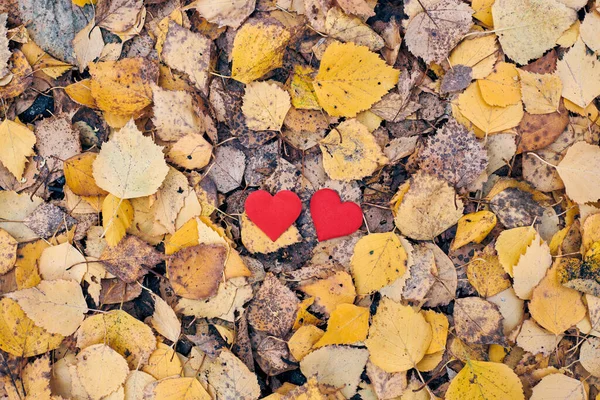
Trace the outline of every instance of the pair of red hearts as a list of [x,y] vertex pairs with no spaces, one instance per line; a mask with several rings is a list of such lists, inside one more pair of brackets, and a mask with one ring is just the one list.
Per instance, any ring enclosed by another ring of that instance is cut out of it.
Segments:
[[[265,233],[272,241],[276,241],[295,221],[299,217],[302,207],[301,200],[294,192],[286,190],[278,192],[275,196],[264,190],[258,190],[248,196],[245,203],[246,216]],[[363,221],[363,215],[360,206],[352,202],[342,202],[337,192],[330,189],[321,189],[312,196],[310,204],[310,210],[319,241],[325,240],[348,235],[359,229]]]

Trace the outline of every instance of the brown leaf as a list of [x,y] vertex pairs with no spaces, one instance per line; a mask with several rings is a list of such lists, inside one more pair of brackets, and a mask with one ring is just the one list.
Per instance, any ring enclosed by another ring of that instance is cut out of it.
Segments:
[[141,277],[147,273],[147,269],[152,268],[163,260],[163,256],[152,247],[142,240],[135,236],[128,235],[115,247],[106,247],[102,253],[100,259],[108,271],[122,280],[127,283],[134,283]]
[[564,107],[562,100],[557,112],[545,114],[530,114],[525,112],[523,118],[515,130],[521,135],[517,151],[518,153],[540,149],[546,147],[554,142],[561,134],[567,126],[569,122],[568,112]]
[[223,271],[228,251],[226,246],[213,244],[209,245],[205,244],[201,244],[192,247],[188,247],[181,250],[174,254],[167,264],[167,274],[176,294],[185,298],[199,300],[207,298],[216,294],[218,287],[223,278]]
[[29,215],[25,219],[23,223],[40,237],[43,238],[48,238],[66,229],[70,229],[77,221],[76,219],[67,214],[59,207],[50,203],[44,203],[39,206]]
[[300,303],[295,294],[278,280],[273,274],[269,273],[265,278],[262,285],[251,302],[248,309],[248,323],[255,329],[282,338],[287,334],[294,324],[298,304]]
[[506,342],[503,333],[502,316],[495,305],[483,299],[476,297],[467,297],[455,300],[454,311],[455,329],[459,338],[467,343],[486,344],[505,344]]

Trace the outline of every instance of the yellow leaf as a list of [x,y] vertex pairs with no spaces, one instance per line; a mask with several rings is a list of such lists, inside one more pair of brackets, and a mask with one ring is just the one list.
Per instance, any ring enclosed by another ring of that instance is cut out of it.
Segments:
[[373,318],[369,331],[369,337],[365,342],[370,354],[370,358],[373,363],[387,372],[403,372],[415,367],[425,354],[432,341],[432,330],[430,325],[422,315],[409,306],[404,306],[384,297],[379,304],[377,311]]
[[273,241],[252,222],[244,213],[241,217],[242,242],[246,248],[251,253],[259,253],[268,254],[301,241],[301,237],[299,232],[295,225],[290,226],[276,241]]
[[421,172],[417,172],[410,178],[408,191],[404,195],[399,205],[393,208],[395,215],[395,224],[403,235],[416,240],[431,240],[455,224],[463,214],[463,203],[456,195],[455,190],[445,181],[435,176]]
[[434,370],[440,363],[443,360],[445,351],[443,350],[438,351],[438,352],[430,354],[426,354],[417,364],[416,368],[420,371],[428,372]]
[[539,235],[536,235],[532,242],[528,246],[524,254],[521,255],[517,264],[513,266],[514,290],[518,297],[524,300],[529,300],[534,289],[545,275],[552,262],[552,258],[548,245],[541,239]]
[[357,113],[368,109],[393,87],[398,82],[399,71],[389,66],[374,53],[364,46],[358,46],[352,43],[343,44],[335,42],[327,47],[321,61],[319,71],[314,81],[313,86],[320,104],[329,115],[336,116],[354,117]]
[[53,79],[57,79],[72,68],[72,66],[56,59],[44,52],[36,43],[30,40],[28,42],[22,45],[21,50],[22,52],[34,71],[41,71]]
[[64,89],[67,95],[75,102],[82,105],[86,106],[90,108],[97,108],[95,99],[92,95],[91,88],[91,80],[89,78],[67,85]]
[[581,295],[578,291],[566,287],[560,284],[557,272],[561,262],[568,262],[568,259],[562,258],[558,258],[556,263],[547,273],[545,277],[533,291],[529,308],[532,317],[543,327],[549,331],[557,335],[562,333],[585,317],[586,313],[586,309],[581,299]]
[[[201,244],[193,247],[187,247],[174,254],[167,264],[167,275],[176,294],[182,297],[195,300],[199,300],[211,297],[216,294],[220,283],[222,281],[225,262],[227,255],[227,246],[211,244],[212,245]],[[195,278],[202,275],[202,280]]]
[[82,72],[87,68],[88,64],[101,56],[105,45],[101,31],[94,20],[91,20],[87,25],[76,34],[73,40],[73,49],[79,71]]
[[352,274],[355,282],[357,293],[360,295],[370,294],[388,285],[404,274],[406,270],[408,256],[398,236],[392,232],[386,233],[375,233],[364,236],[355,245],[351,261]]
[[533,227],[518,227],[501,232],[496,242],[495,247],[498,254],[498,258],[500,263],[506,272],[512,277],[513,275],[513,268],[518,262],[521,256],[526,252],[527,248],[538,234]]
[[496,225],[497,221],[495,214],[489,211],[483,210],[478,212],[467,214],[461,217],[458,221],[457,231],[453,242],[451,246],[452,251],[458,249],[469,243],[481,243]]
[[521,102],[505,107],[499,107],[491,106],[483,99],[479,86],[474,82],[465,91],[458,96],[457,103],[458,108],[462,115],[483,131],[486,135],[506,130],[517,126],[520,122],[524,114]]
[[222,350],[208,368],[208,374],[207,376],[209,385],[213,388],[216,393],[216,398],[231,399],[255,399],[259,397],[260,393],[260,388],[257,381],[256,375],[248,369],[246,365],[237,357],[229,351]]
[[51,399],[50,381],[51,373],[50,361],[48,355],[44,355],[36,360],[32,363],[26,365],[22,372],[22,380],[23,386],[27,395],[27,399]]
[[556,168],[565,185],[565,189],[568,196],[577,203],[582,204],[588,202],[594,202],[600,199],[600,147],[582,141],[574,144],[567,151],[565,156],[561,161]]
[[109,193],[97,186],[93,174],[93,164],[96,159],[97,155],[96,153],[86,152],[72,157],[64,162],[64,171],[66,183],[74,194],[81,196],[96,196],[109,194]]
[[548,356],[553,353],[564,335],[556,335],[542,328],[531,319],[527,319],[523,323],[516,341],[518,346],[524,349],[524,350],[533,354],[541,354]]
[[291,353],[297,361],[301,361],[306,355],[310,353],[316,343],[323,337],[324,333],[321,329],[313,325],[302,325],[291,337],[287,343]]
[[367,336],[369,324],[369,309],[365,307],[360,307],[350,304],[339,304],[331,314],[328,323],[326,332],[314,345],[315,348],[331,345],[353,344],[364,341]]
[[390,162],[383,153],[380,147],[375,140],[374,136],[368,131],[367,127],[362,124],[355,119],[350,119],[341,123],[334,129],[323,139],[319,143],[323,156],[323,166],[329,177],[333,179],[348,181],[362,178],[370,175],[380,166]]
[[559,104],[562,91],[562,82],[558,76],[551,74],[537,74],[520,69],[519,72],[521,87],[521,91],[524,105],[527,112],[531,114],[543,114],[555,112],[559,109]]
[[38,269],[38,260],[41,256],[44,250],[50,246],[45,240],[38,240],[34,242],[27,243],[18,249],[18,256],[15,265],[15,277],[18,289],[26,289],[36,286],[41,280],[41,279]]
[[175,343],[177,342],[181,333],[181,324],[174,311],[165,300],[153,293],[149,292],[154,301],[154,312],[149,322],[155,330],[166,338]]
[[566,376],[561,373],[554,373],[544,377],[532,390],[532,394],[529,400],[544,400],[552,398],[575,400],[588,400],[588,396],[586,388],[583,383],[576,379]]
[[595,377],[600,376],[600,338],[595,337],[593,338],[589,338],[582,344],[580,352],[579,360],[582,366]]
[[[186,200],[190,194],[190,190],[187,178],[183,173],[170,166],[168,172],[157,192],[153,196],[153,203],[151,207],[151,212],[153,213],[155,221],[163,226],[170,233],[176,232],[176,223],[178,216],[184,205]],[[199,207],[199,203],[196,198],[196,203]],[[200,214],[199,211],[196,215]]]
[[126,231],[132,223],[134,213],[131,204],[128,200],[118,198],[110,194],[104,199],[102,207],[103,225],[105,238],[109,246],[113,247],[117,245],[126,234]]
[[89,69],[91,77],[91,93],[99,109],[123,117],[130,116],[139,112],[152,103],[152,92],[151,83],[158,80],[158,67],[156,63],[140,58],[126,58],[119,61],[108,61],[89,64]]
[[109,141],[103,144],[102,148],[93,164],[93,175],[98,186],[121,199],[126,199],[147,196],[155,193],[161,185],[169,170],[160,147],[155,144],[151,138],[143,136],[136,126],[133,120],[130,120],[125,127],[115,133]]
[[80,348],[85,348],[94,344],[106,343],[113,349],[126,358],[131,369],[135,369],[146,363],[150,355],[155,349],[157,345],[156,339],[150,327],[141,322],[122,310],[115,310],[105,313],[95,315],[87,318],[81,325],[77,333],[77,346]]
[[59,245],[49,247],[44,249],[38,261],[38,267],[41,277],[45,280],[53,280],[60,279],[73,280],[79,283],[87,270],[86,263],[86,259],[77,249],[67,242]]
[[311,66],[296,65],[294,68],[294,73],[290,83],[290,87],[289,92],[291,96],[291,103],[295,109],[320,110],[321,108],[318,102],[312,83],[315,71]]
[[590,121],[597,122],[599,114],[599,111],[592,101],[587,107],[583,108],[573,103],[567,99],[563,99],[564,106],[567,110],[588,118]]
[[510,287],[511,283],[505,271],[499,261],[498,257],[490,246],[486,246],[482,252],[476,252],[472,259],[467,265],[466,271],[469,282],[477,291],[483,297],[489,297],[497,294]]
[[274,81],[263,81],[261,82],[251,82],[246,85],[242,108],[243,113],[245,117],[246,126],[250,129],[256,131],[265,131],[267,130],[280,131],[285,117],[291,106],[289,94],[278,86]]
[[287,44],[291,36],[289,32],[281,26],[271,23],[267,23],[260,20],[254,20],[244,24],[237,32],[234,41],[231,56],[233,61],[232,66],[232,78],[243,83],[249,83],[259,78],[273,69],[281,67],[283,60],[284,52],[283,50]]
[[562,59],[557,62],[556,74],[561,80],[563,85],[562,96],[580,107],[585,108],[600,94],[600,65],[594,55],[587,54],[586,47],[582,40],[578,40]]
[[579,20],[575,20],[568,29],[563,32],[561,36],[557,39],[556,44],[564,48],[568,48],[574,45],[580,35],[580,28],[581,24]]
[[509,286],[509,288],[493,296],[487,298],[488,301],[496,305],[502,315],[503,319],[502,318],[503,331],[505,335],[509,335],[513,330],[521,324],[524,316],[524,301],[518,298],[513,288]]
[[199,14],[201,16],[208,21],[219,26],[229,26],[237,29],[255,9],[255,2],[247,0],[232,0],[227,2],[223,2],[218,0],[195,0],[185,8],[195,8]]
[[163,343],[158,343],[156,348],[150,356],[147,363],[142,369],[145,372],[151,375],[158,380],[172,376],[181,374],[183,369],[181,361],[172,348]]
[[344,271],[337,271],[336,273],[327,278],[318,280],[301,286],[300,290],[309,295],[314,297],[317,306],[321,308],[327,314],[331,314],[339,304],[353,304],[356,294],[351,275]]
[[514,400],[525,399],[522,384],[519,378],[510,367],[505,364],[472,360],[474,361],[467,361],[463,368],[452,380],[446,394],[446,400],[462,400],[466,399],[475,400],[500,400],[509,399]]
[[203,135],[197,134],[189,134],[181,138],[170,147],[167,156],[170,162],[180,167],[187,169],[200,169],[208,165],[211,159],[213,146],[204,139]]
[[17,249],[18,243],[9,233],[2,229],[0,229],[0,275],[3,275],[12,270],[17,258]]
[[80,7],[84,7],[87,4],[96,4],[97,2],[97,0],[72,0],[73,4],[74,4]]
[[436,312],[432,310],[422,310],[421,312],[426,321],[431,326],[432,334],[432,339],[425,353],[427,355],[437,353],[445,350],[448,335],[449,323],[447,318],[444,314]]
[[489,27],[493,27],[492,6],[495,0],[473,0],[471,6],[475,12],[473,15],[473,17]]
[[4,296],[0,301],[0,349],[8,353],[17,357],[30,357],[41,354],[59,347],[63,339],[62,335],[49,333],[42,328],[36,326],[32,320],[28,318],[17,302]]
[[99,400],[117,390],[126,380],[129,370],[126,360],[118,353],[105,344],[97,344],[84,348],[77,356],[77,373],[82,385],[92,400]]
[[500,49],[497,40],[496,35],[492,34],[491,35],[479,36],[472,39],[467,39],[458,44],[451,53],[449,57],[449,61],[452,66],[459,65],[464,65],[472,68],[472,79],[483,79],[491,73],[498,58],[498,53]]
[[504,52],[509,58],[520,64],[526,64],[532,59],[536,59],[543,56],[544,52],[554,47],[557,40],[565,30],[569,28],[577,17],[576,11],[566,6],[557,0],[496,0],[492,8],[494,27],[497,33]]
[[125,396],[125,400],[142,400],[144,395],[144,388],[151,383],[157,381],[152,376],[142,371],[136,370],[132,370],[129,374],[124,384]]
[[315,301],[314,297],[307,297],[306,299],[302,300],[298,306],[298,309],[296,315],[296,320],[293,327],[293,330],[296,330],[305,325],[318,325],[322,323],[322,321],[309,312],[308,309]]
[[144,399],[153,400],[211,400],[210,396],[195,377],[173,377],[149,383],[144,390]]
[[359,18],[357,17],[345,14],[340,8],[333,6],[327,13],[325,24],[326,32],[329,37],[345,42],[352,42],[358,45],[367,47],[372,51],[378,51],[384,47],[384,40]]
[[485,78],[477,81],[482,97],[486,103],[492,106],[504,107],[516,104],[521,100],[521,92],[519,82],[519,74],[517,69],[513,63],[500,62],[495,66],[494,71]]
[[21,180],[27,161],[27,157],[35,154],[33,148],[36,142],[36,138],[32,131],[28,129],[25,125],[6,119],[0,125],[0,162],[19,180]]

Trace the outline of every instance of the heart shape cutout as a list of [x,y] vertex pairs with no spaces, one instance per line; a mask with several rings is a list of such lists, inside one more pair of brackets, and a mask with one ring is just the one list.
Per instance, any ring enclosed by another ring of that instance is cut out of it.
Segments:
[[352,234],[359,229],[363,222],[363,214],[359,205],[353,202],[342,202],[337,192],[330,189],[321,189],[312,196],[310,204],[310,211],[317,234],[318,240],[322,241]]
[[302,209],[302,204],[300,199],[294,192],[287,190],[279,191],[274,197],[268,192],[264,190],[259,190],[250,194],[245,201],[245,211],[248,218],[274,242],[293,224],[300,214]]

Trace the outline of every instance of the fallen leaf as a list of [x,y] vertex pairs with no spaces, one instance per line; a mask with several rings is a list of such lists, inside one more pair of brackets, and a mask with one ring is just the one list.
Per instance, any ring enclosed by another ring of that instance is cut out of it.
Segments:
[[8,14],[4,13],[0,15],[0,77],[4,77],[10,73],[8,66],[9,60],[12,54],[9,49],[9,40],[7,36],[7,28],[6,26],[7,22]]
[[273,241],[252,222],[248,218],[244,213],[241,217],[242,243],[250,253],[261,253],[265,254],[272,253],[282,248],[292,245],[301,241],[301,237],[299,232],[295,225],[291,225],[276,241]]
[[571,400],[583,400],[588,399],[587,392],[583,384],[576,379],[566,376],[560,373],[554,373],[544,377],[538,384],[533,387],[530,400],[539,400],[546,399],[549,397],[554,397],[563,398]]
[[157,136],[164,141],[176,141],[194,135],[201,134],[205,129],[203,121],[196,111],[192,95],[186,91],[174,91],[166,90],[157,85],[152,84],[153,100],[153,110],[154,114],[152,121],[157,130]]
[[98,108],[109,113],[125,117],[138,113],[152,102],[152,92],[151,83],[156,83],[158,76],[158,68],[156,64],[141,58],[128,58],[118,61],[104,61],[90,64],[89,69],[91,77],[91,94]]
[[169,170],[157,192],[153,195],[154,201],[151,207],[151,211],[154,215],[155,221],[161,224],[170,233],[174,233],[177,227],[176,222],[181,211],[190,192],[188,181],[185,175],[172,167],[169,167]]
[[151,353],[149,359],[142,369],[145,372],[151,375],[158,380],[181,374],[183,367],[181,360],[177,356],[175,351],[171,347],[159,342],[156,349]]
[[45,280],[55,280],[60,279],[73,280],[77,282],[81,281],[87,269],[85,257],[74,247],[68,243],[63,243],[59,245],[44,248],[38,261],[38,267],[41,277]]
[[443,0],[434,2],[411,19],[406,30],[405,41],[409,50],[415,55],[422,58],[428,64],[432,62],[440,63],[446,58],[452,49],[470,29],[473,23],[471,18],[473,11],[468,5],[456,0]]
[[337,39],[343,42],[352,42],[358,45],[367,47],[372,51],[376,51],[381,50],[384,46],[384,40],[359,18],[345,14],[339,7],[331,7],[327,13],[325,24],[327,34],[332,38]]
[[0,162],[19,180],[22,178],[28,156],[34,155],[33,147],[36,142],[36,135],[24,125],[5,119],[0,125],[0,154]]
[[148,269],[152,269],[163,260],[162,254],[142,240],[136,236],[128,235],[115,247],[105,247],[98,260],[106,267],[107,271],[121,279],[124,283],[135,283],[140,278],[147,273]]
[[79,196],[97,196],[109,194],[108,192],[97,186],[93,174],[93,164],[97,157],[97,153],[86,152],[81,154],[75,155],[64,162],[64,171],[66,183],[73,192],[75,194]]
[[445,181],[434,176],[419,171],[410,179],[408,189],[396,207],[394,220],[401,233],[415,240],[431,240],[456,223],[462,215],[463,209],[463,202],[457,198],[454,189]]
[[250,400],[258,399],[260,395],[260,388],[256,376],[246,367],[242,361],[229,351],[221,351],[217,358],[208,366],[208,381],[220,398]]
[[591,145],[585,142],[577,142],[568,149],[563,160],[555,167],[565,185],[567,195],[574,201],[578,203],[594,202],[600,199],[599,185],[595,185],[600,177],[598,171],[600,160],[600,148],[595,145]]
[[283,338],[291,330],[296,318],[296,313],[299,302],[294,293],[271,274],[267,274],[260,288],[248,308],[248,312],[247,316],[249,325],[258,331],[262,331],[280,338]]
[[28,397],[35,398],[51,398],[50,382],[51,372],[50,360],[48,356],[43,356],[31,363],[26,365],[22,372],[22,383]]
[[524,254],[520,256],[518,263],[513,266],[513,278],[514,282],[513,286],[516,293],[521,299],[530,300],[533,290],[544,277],[552,264],[552,258],[548,245],[537,235],[527,248]]
[[509,335],[514,329],[520,325],[524,317],[524,301],[518,298],[513,288],[511,287],[497,294],[487,298],[488,301],[496,305],[503,317],[502,323],[505,336]]
[[543,114],[555,112],[559,109],[559,104],[563,85],[560,77],[550,74],[539,74],[520,69],[519,73],[522,97],[524,106],[526,111],[531,114]]
[[290,352],[297,361],[300,361],[313,350],[313,346],[321,339],[325,332],[314,325],[304,325],[299,327],[288,341],[288,347]]
[[211,397],[196,378],[192,377],[171,377],[149,383],[144,389],[144,399],[153,400],[171,400],[184,399],[205,400],[209,400]]
[[503,332],[502,321],[503,317],[494,304],[478,297],[466,297],[455,300],[454,313],[455,329],[458,337],[467,343],[486,344],[506,344]]
[[[176,294],[185,298],[199,300],[211,297],[216,294],[219,285],[222,279],[224,267],[227,255],[227,248],[222,245],[209,245],[201,244],[193,247],[187,247],[174,254],[167,264],[167,275]],[[202,280],[193,279],[197,276],[203,276]]]
[[20,95],[32,84],[33,78],[33,71],[25,55],[20,50],[14,49],[8,63],[11,64],[9,78],[10,76],[10,82],[0,87],[0,98],[4,99],[8,99],[16,97]]
[[87,26],[78,32],[73,40],[73,47],[77,61],[77,66],[79,67],[79,71],[82,72],[86,69],[89,63],[93,61],[101,55],[105,45],[99,25],[97,27],[93,19]]
[[189,134],[177,140],[170,148],[166,156],[169,161],[178,166],[187,169],[200,169],[208,165],[212,157],[213,146],[205,140],[203,136],[199,134]]
[[17,249],[18,243],[9,233],[2,229],[0,229],[0,275],[3,275],[12,270],[14,266],[17,259]]
[[268,72],[282,65],[284,52],[282,50],[287,44],[291,36],[289,32],[280,25],[259,20],[251,20],[243,25],[237,32],[233,44],[233,49],[230,56],[233,60],[232,69],[232,78],[246,84],[251,82],[261,77]]
[[104,144],[97,158],[93,163],[93,175],[98,186],[121,199],[126,199],[147,196],[155,193],[161,185],[169,170],[161,150],[151,139],[142,135],[131,119],[123,128],[114,134],[111,140]]
[[[118,389],[125,381],[129,372],[129,369],[126,361],[121,355],[105,344],[97,344],[84,348],[77,356],[77,374],[84,388],[91,399],[96,400],[103,398]],[[109,370],[105,367],[110,366]]]
[[246,119],[246,124],[248,128],[256,131],[264,131],[269,130],[280,131],[285,117],[291,106],[289,94],[272,81],[264,81],[260,82],[251,82],[246,85],[243,101],[242,110]]
[[518,263],[521,256],[526,252],[527,248],[535,238],[537,233],[533,227],[518,227],[501,232],[496,242],[495,246],[500,264],[509,275],[513,277],[513,267]]
[[471,74],[473,79],[483,79],[491,73],[498,58],[497,54],[500,50],[497,38],[494,34],[477,37],[464,40],[457,45],[452,51],[448,59],[451,65],[455,67],[461,65],[467,67],[471,67]]
[[88,309],[81,288],[77,282],[70,280],[55,280],[51,281],[42,281],[36,287],[20,290],[6,295],[16,301],[23,310],[36,324],[50,333],[59,334],[65,336],[73,334],[84,320],[84,315]]
[[512,369],[505,364],[481,361],[469,360],[462,369],[452,381],[446,394],[447,400],[455,400],[467,398],[475,400],[492,399],[496,400],[509,398],[514,400],[525,399],[523,391],[523,386],[518,376],[514,373]]
[[514,64],[503,62],[499,62],[491,73],[486,77],[477,81],[482,97],[486,103],[492,106],[504,107],[516,104],[521,100],[521,90],[519,82],[519,73]]
[[469,282],[477,291],[481,296],[486,297],[493,296],[503,291],[511,286],[511,283],[506,272],[500,263],[498,257],[492,247],[486,246],[482,252],[476,252],[472,259],[467,265],[467,275]]
[[137,24],[138,17],[143,7],[143,0],[137,0],[129,1],[125,0],[99,0],[96,6],[95,19],[96,25],[104,28],[114,33],[123,33],[132,28]]
[[408,306],[404,306],[384,297],[379,304],[377,311],[373,318],[369,331],[369,337],[365,342],[370,354],[370,359],[373,363],[387,372],[403,372],[415,367],[425,354],[432,340],[432,328],[422,315]]
[[[503,50],[509,58],[521,64],[526,64],[529,60],[541,57],[545,51],[555,46],[556,41],[561,35],[576,19],[576,12],[555,0],[532,0],[497,0],[492,7],[493,23]],[[514,12],[517,8],[520,12]]]
[[360,377],[363,370],[369,357],[369,352],[365,349],[356,348],[341,346],[327,346],[316,350],[304,357],[300,364],[300,369],[304,376],[310,377],[316,376],[317,382],[335,387],[347,398],[352,397],[356,392]]
[[586,45],[579,39],[557,64],[556,74],[561,80],[563,85],[562,96],[580,107],[585,108],[600,94],[600,65],[594,55],[588,55],[586,51]]
[[334,43],[328,46],[323,55],[318,73],[313,84],[319,103],[329,115],[334,116],[354,117],[359,112],[368,109],[393,87],[398,81],[399,71],[392,68],[387,65],[365,46],[358,46],[352,43]]
[[102,213],[103,219],[104,235],[109,246],[114,247],[120,242],[122,238],[126,235],[126,231],[130,226],[133,220],[133,215],[134,211],[129,200],[117,198],[111,194],[107,195],[102,204]]
[[[0,219],[7,221],[22,221],[36,209],[39,205],[43,203],[43,199],[37,196],[31,196],[26,193],[19,194],[14,191],[6,191],[0,191]],[[6,231],[19,242],[25,242],[33,240],[39,237],[34,232],[21,222],[0,222],[0,228]]]
[[214,181],[218,191],[224,193],[229,192],[239,187],[243,178],[245,169],[246,157],[242,151],[232,146],[218,146],[214,152],[214,162],[207,175]]
[[518,346],[524,349],[524,350],[533,354],[538,354],[540,353],[547,356],[554,352],[559,343],[564,336],[562,335],[556,335],[543,329],[534,321],[530,319],[526,319],[523,323],[516,341]]
[[367,337],[369,322],[369,309],[364,307],[360,307],[350,304],[340,304],[331,314],[328,323],[327,329],[323,336],[314,344],[314,348],[330,345],[349,345],[364,341]]
[[456,235],[450,249],[455,250],[470,243],[481,243],[496,225],[497,221],[496,215],[489,211],[483,210],[478,212],[467,214],[461,217],[458,221]]
[[150,375],[142,371],[134,370],[130,371],[124,384],[125,400],[143,400],[144,393],[143,392],[145,387],[149,385],[150,383],[155,382],[155,379]]
[[228,26],[237,29],[255,9],[256,0],[234,0],[226,2],[215,0],[195,0],[186,7],[189,8],[194,8],[198,12],[200,16],[204,18],[208,21],[219,26]]
[[600,51],[600,40],[597,36],[596,33],[600,27],[600,13],[596,10],[586,14],[580,28],[580,33],[582,41],[593,51],[596,52]]
[[435,281],[437,273],[437,268],[433,251],[423,245],[416,245],[411,252],[412,261],[407,274],[403,275],[399,280],[405,279],[404,286],[402,292],[402,299],[417,302],[425,301],[427,294],[432,287]]

